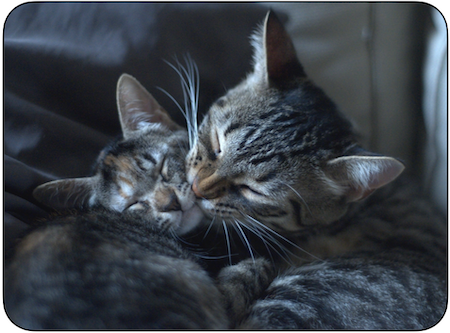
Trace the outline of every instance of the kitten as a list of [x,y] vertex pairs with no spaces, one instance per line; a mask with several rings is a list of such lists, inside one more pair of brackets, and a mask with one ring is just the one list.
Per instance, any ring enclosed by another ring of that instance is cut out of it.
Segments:
[[[273,269],[263,261],[245,262],[223,269],[217,281],[213,280],[202,267],[197,257],[182,246],[178,237],[197,227],[203,216],[186,181],[184,164],[188,143],[187,133],[172,121],[166,112],[136,80],[128,75],[123,75],[118,82],[117,98],[123,138],[101,152],[98,159],[94,176],[53,181],[37,187],[34,194],[38,200],[49,206],[63,211],[70,208],[70,212],[61,212],[27,234],[18,245],[5,268],[5,307],[8,315],[15,324],[26,329],[201,329],[225,329],[231,325],[226,313],[251,303],[266,288],[273,277]],[[231,283],[238,294],[228,293]],[[243,288],[251,282],[255,288]],[[236,319],[243,315],[235,311]]]
[[[250,230],[262,238],[262,247],[287,257],[288,267],[268,289],[265,298],[257,302],[243,328],[320,328],[371,329],[426,328],[436,323],[445,309],[446,226],[444,220],[421,198],[416,199],[408,192],[412,189],[400,179],[393,182],[403,171],[404,165],[394,158],[373,154],[359,146],[351,125],[325,93],[311,82],[297,58],[293,43],[274,13],[269,12],[262,29],[253,36],[254,56],[254,69],[245,79],[213,104],[199,127],[197,140],[187,156],[187,178],[199,200],[200,208],[217,223],[223,223],[227,239],[230,225],[239,233],[251,253],[253,245],[243,231]],[[286,269],[286,263],[276,258],[275,263],[282,271]],[[291,249],[283,249],[279,242],[284,242]],[[311,260],[317,263],[300,267]],[[275,233],[281,236],[275,241]]]
[[182,234],[193,228],[202,215],[195,203],[195,197],[185,179],[185,168],[182,157],[186,154],[188,148],[186,131],[170,119],[169,115],[145,89],[131,76],[125,74],[118,80],[117,100],[123,139],[103,149],[97,160],[94,175],[90,177],[57,180],[49,182],[37,187],[33,193],[34,197],[42,203],[55,209],[105,207],[114,211],[122,212],[129,209],[138,210],[147,210],[155,215],[151,217],[161,225],[170,225]]

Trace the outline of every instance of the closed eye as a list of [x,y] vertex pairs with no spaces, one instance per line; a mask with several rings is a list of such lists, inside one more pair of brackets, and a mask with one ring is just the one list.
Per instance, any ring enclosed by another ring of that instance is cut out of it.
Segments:
[[142,201],[138,201],[136,202],[135,202],[126,207],[125,210],[133,210],[131,211],[140,210],[144,210],[148,209],[148,204]]
[[245,193],[247,191],[253,194],[255,194],[261,196],[265,196],[262,193],[249,186],[246,184],[241,184],[237,186],[239,190],[243,193]]

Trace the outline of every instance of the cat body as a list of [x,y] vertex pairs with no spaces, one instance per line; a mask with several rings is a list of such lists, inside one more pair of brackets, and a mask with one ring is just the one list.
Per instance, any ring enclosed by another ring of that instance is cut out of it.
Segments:
[[[396,159],[367,151],[359,145],[350,122],[341,114],[333,102],[307,76],[297,58],[292,41],[273,12],[269,12],[262,28],[253,37],[254,69],[243,81],[216,101],[205,116],[198,130],[198,136],[186,159],[188,180],[199,201],[199,205],[218,227],[223,227],[227,243],[226,251],[230,252],[230,230],[235,229],[251,256],[261,252],[276,265],[281,273],[267,290],[264,297],[254,304],[242,328],[390,329],[425,328],[432,326],[442,317],[446,302],[446,222],[424,198],[417,197],[408,180],[396,179],[405,167]],[[246,234],[252,233],[261,239],[256,246]]]
[[[224,329],[232,325],[227,313],[240,318],[244,312],[233,311],[244,307],[261,294],[273,278],[273,269],[264,260],[245,262],[222,270],[217,281],[210,277],[197,256],[184,246],[180,237],[197,227],[204,216],[195,204],[195,197],[186,181],[184,163],[188,145],[187,132],[173,122],[166,112],[134,78],[124,74],[118,81],[117,98],[123,137],[104,149],[98,156],[94,176],[52,181],[37,187],[33,194],[39,201],[61,212],[27,233],[11,254],[5,267],[5,307],[8,315],[15,324],[26,329]],[[263,281],[254,288],[243,288],[250,282]],[[250,274],[243,268],[249,265],[253,268]]]
[[[445,313],[447,297],[446,286],[446,277],[440,268],[429,266],[445,264],[443,261],[435,261],[435,257],[408,250],[398,248],[374,254],[356,253],[346,256],[313,263],[288,270],[273,281],[262,298],[254,304],[245,321],[240,325],[240,329],[269,329],[364,330],[418,330],[430,328],[439,322]],[[421,266],[428,261],[434,264]]]
[[229,326],[223,307],[221,296],[213,281],[197,262],[196,258],[183,249],[173,236],[157,228],[137,212],[117,212],[97,209],[89,212],[56,217],[24,238],[5,274],[5,287],[8,291],[5,302],[8,315],[15,324],[25,329],[139,329],[188,328],[193,329],[208,328],[223,329]]
[[[429,328],[437,324],[446,311],[447,297],[447,260],[446,221],[425,198],[419,195],[417,187],[401,178],[378,190],[365,200],[350,208],[348,213],[331,229],[320,231],[301,241],[302,248],[324,259],[312,261],[304,252],[299,251],[297,264],[288,268],[275,279],[266,292],[254,305],[241,328],[288,329],[302,328],[307,329],[404,330]],[[349,247],[354,249],[349,254]]]

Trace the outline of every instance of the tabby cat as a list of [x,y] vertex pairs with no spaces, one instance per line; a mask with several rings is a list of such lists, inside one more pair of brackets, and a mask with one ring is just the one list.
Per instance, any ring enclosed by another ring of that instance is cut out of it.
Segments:
[[[187,178],[199,200],[200,207],[214,222],[223,225],[228,244],[229,230],[236,229],[253,257],[253,244],[248,239],[249,230],[261,237],[263,246],[282,272],[266,291],[266,296],[256,302],[242,327],[248,328],[383,329],[423,329],[435,324],[444,313],[446,302],[446,222],[421,198],[416,198],[408,181],[397,179],[405,167],[396,159],[368,152],[359,145],[350,123],[337,109],[333,102],[309,79],[297,58],[293,43],[274,13],[270,11],[261,29],[253,37],[254,69],[246,78],[212,105],[198,129],[197,138],[187,157]],[[285,261],[275,257],[269,252],[278,252]],[[281,248],[281,242],[290,248]]]
[[7,263],[5,273],[5,307],[10,318],[17,325],[26,329],[161,329],[165,328],[180,329],[224,329],[230,326],[226,311],[237,310],[247,305],[266,288],[273,277],[272,267],[262,260],[244,262],[223,270],[217,279],[218,286],[201,266],[198,258],[182,246],[178,237],[195,228],[203,216],[186,181],[184,161],[188,145],[187,132],[171,120],[166,112],[134,78],[124,74],[118,81],[117,98],[123,137],[102,151],[97,161],[95,176],[53,181],[37,187],[34,194],[38,200],[51,207],[61,210],[72,208],[71,212],[61,212],[24,236]]

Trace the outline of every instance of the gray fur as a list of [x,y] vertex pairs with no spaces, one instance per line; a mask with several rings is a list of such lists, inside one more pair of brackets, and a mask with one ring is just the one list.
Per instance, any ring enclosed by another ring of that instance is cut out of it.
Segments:
[[99,154],[93,176],[71,179],[57,180],[38,186],[33,193],[37,200],[56,209],[105,207],[114,211],[122,212],[129,209],[146,211],[153,220],[161,225],[169,226],[180,235],[192,229],[200,222],[202,215],[195,204],[195,197],[186,181],[183,159],[188,149],[187,132],[171,120],[168,114],[146,90],[131,76],[124,74],[119,80],[117,86],[117,101],[123,137],[107,147]]
[[[5,307],[8,315],[15,324],[25,329],[227,329],[232,323],[241,321],[245,313],[231,312],[237,307],[234,302],[249,304],[264,291],[272,279],[264,263],[260,269],[256,262],[245,262],[223,269],[218,280],[214,281],[203,268],[198,258],[182,246],[179,236],[197,227],[203,216],[185,178],[184,161],[188,144],[187,132],[171,121],[166,112],[136,80],[124,74],[118,81],[118,105],[123,137],[102,151],[98,159],[94,175],[90,177],[54,181],[40,186],[33,192],[37,199],[55,209],[65,211],[43,222],[40,227],[27,233],[10,256],[5,271]],[[248,281],[262,280],[260,287],[252,292],[239,285]],[[227,287],[229,281],[233,281],[239,295],[235,298],[232,290]],[[254,267],[251,274],[241,267]],[[225,298],[220,291],[226,292]]]
[[182,248],[170,233],[164,233],[139,213],[131,211],[121,213],[99,209],[88,212],[58,217],[25,237],[19,246],[11,263],[7,266],[5,274],[5,307],[9,317],[17,325],[25,329],[185,329],[223,329],[228,327],[228,320],[221,300],[221,296],[213,281],[192,256]]
[[[446,221],[433,207],[430,203],[418,194],[418,189],[402,179],[379,190],[360,204],[351,207],[347,215],[332,228],[320,231],[301,242],[304,248],[326,259],[299,266],[303,262],[312,260],[302,252],[296,252],[305,260],[299,260],[297,268],[291,267],[277,277],[261,299],[256,302],[241,328],[285,329],[291,328],[318,329],[360,329],[376,330],[380,329],[397,330],[413,329],[417,330],[429,328],[436,324],[445,313],[447,300],[447,234]],[[349,243],[354,250],[348,254]]]
[[[273,12],[267,15],[264,25],[251,39],[255,50],[253,71],[241,82],[213,104],[199,127],[197,141],[187,156],[187,178],[199,200],[203,210],[219,227],[223,226],[227,244],[226,251],[230,252],[230,230],[235,230],[253,257],[257,251],[272,260],[281,272],[262,298],[255,303],[248,317],[240,327],[263,329],[311,328],[318,329],[421,329],[434,325],[444,313],[446,301],[446,227],[443,219],[406,179],[397,178],[405,168],[399,160],[365,151],[358,143],[351,124],[337,109],[333,102],[306,75],[296,56],[292,42]],[[249,239],[249,230],[260,238],[259,245]]]
[[[375,155],[359,147],[350,122],[339,112],[332,101],[306,77],[296,57],[291,40],[273,14],[266,19],[266,28],[253,38],[256,51],[254,71],[244,80],[213,104],[199,128],[197,142],[187,156],[187,177],[198,197],[205,199],[199,203],[208,215],[226,220],[238,219],[244,221],[247,215],[270,227],[275,227],[284,233],[301,232],[311,225],[328,225],[345,214],[349,203],[362,199],[376,189],[395,179],[403,170],[404,166],[393,158]],[[259,50],[265,46],[270,51],[279,46],[283,48],[281,54],[287,58],[279,60],[278,53],[271,62],[269,52]],[[275,76],[275,69],[282,74]]]
[[434,260],[429,256],[421,256],[415,252],[402,249],[395,251],[386,251],[368,258],[366,254],[353,254],[349,257],[306,265],[289,271],[277,278],[268,289],[264,298],[256,302],[247,320],[239,327],[245,329],[319,329],[372,330],[419,330],[432,327],[441,319],[446,309],[445,275],[432,273],[428,269],[424,269],[415,262]]

